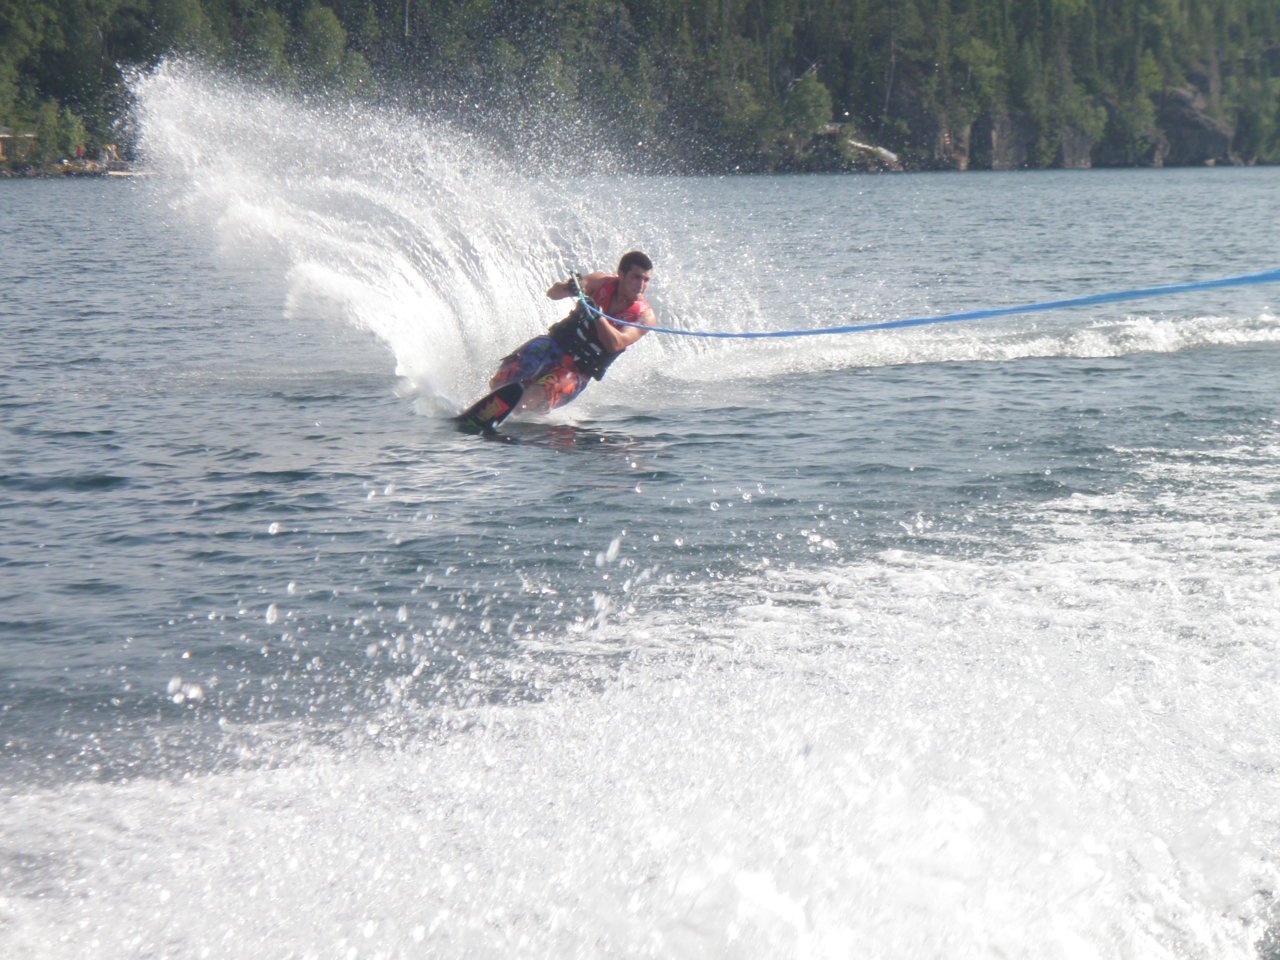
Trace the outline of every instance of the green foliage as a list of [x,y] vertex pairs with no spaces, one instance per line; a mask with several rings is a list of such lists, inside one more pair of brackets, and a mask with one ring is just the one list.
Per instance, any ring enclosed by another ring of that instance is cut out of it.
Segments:
[[44,102],[38,110],[35,123],[36,143],[36,151],[33,159],[39,164],[44,165],[51,164],[64,155],[63,144],[63,131],[58,106],[53,100]]
[[812,168],[842,154],[840,144],[851,138],[882,144],[925,165],[953,163],[952,150],[998,125],[1022,145],[1018,163],[1062,164],[1067,149],[1105,163],[1150,163],[1158,146],[1177,136],[1164,109],[1172,89],[1191,89],[1209,117],[1234,129],[1233,151],[1242,161],[1280,161],[1280,3],[1272,0],[592,0],[1,0],[0,5],[0,126],[40,131],[42,154],[64,151],[108,128],[121,100],[121,67],[151,64],[172,52],[205,59],[261,80],[332,96],[368,96],[385,87],[460,94],[503,124],[523,112],[586,113],[598,131],[616,130],[617,143],[689,168]]
[[372,51],[376,49],[384,34],[383,28],[378,16],[375,3],[369,2],[363,5],[363,9],[353,20],[353,26],[351,32],[352,45],[359,51]]
[[1235,147],[1242,155],[1255,158],[1261,162],[1280,163],[1280,78],[1245,78],[1231,83],[1230,100],[1242,105],[1235,115]]
[[42,3],[0,3],[0,125],[13,118],[22,97],[23,82],[34,70],[33,55],[40,49],[46,29],[54,19],[55,13],[52,7]]
[[66,155],[75,154],[77,150],[85,146],[88,138],[87,130],[82,119],[68,108],[64,106],[59,114],[58,131],[58,145]]
[[1123,162],[1129,164],[1140,163],[1147,157],[1157,138],[1155,105],[1149,97],[1140,91],[1135,91],[1117,102],[1112,109],[1111,122],[1115,137],[1122,152]]
[[243,63],[261,78],[279,81],[287,78],[290,70],[287,51],[290,39],[288,26],[282,14],[270,8],[253,9],[245,18],[241,43]]
[[1003,82],[1006,73],[997,49],[979,37],[968,37],[957,47],[955,53],[957,67],[964,78],[960,88],[966,93],[968,111],[975,115],[983,109],[999,103],[1003,96]]
[[784,101],[783,117],[789,132],[802,142],[806,142],[832,120],[833,102],[829,89],[818,78],[816,71],[808,71],[792,85]]
[[1148,97],[1159,92],[1164,86],[1163,72],[1155,56],[1151,50],[1144,50],[1138,63],[1138,77],[1137,87],[1140,92]]
[[157,40],[162,48],[182,53],[205,53],[213,51],[218,46],[210,19],[199,0],[159,0],[152,7]]
[[299,59],[303,72],[309,79],[325,84],[336,83],[341,77],[346,56],[347,34],[335,12],[327,6],[315,4],[308,7],[302,18],[299,35]]

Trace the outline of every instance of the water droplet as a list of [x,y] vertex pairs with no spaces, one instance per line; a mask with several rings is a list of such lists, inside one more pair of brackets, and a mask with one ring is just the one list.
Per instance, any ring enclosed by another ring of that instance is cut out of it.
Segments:
[[268,624],[274,624],[278,622],[279,616],[279,612],[277,604],[273,603],[267,607],[265,614],[265,622]]
[[273,536],[279,533],[281,528],[279,522],[272,522],[268,528],[268,533]]

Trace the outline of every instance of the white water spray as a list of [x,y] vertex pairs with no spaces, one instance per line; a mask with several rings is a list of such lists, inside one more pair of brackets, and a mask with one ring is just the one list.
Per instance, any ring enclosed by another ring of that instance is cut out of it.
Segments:
[[[571,269],[607,268],[628,247],[648,250],[658,263],[654,299],[662,324],[717,330],[773,329],[880,320],[992,305],[964,299],[993,293],[962,271],[938,289],[907,272],[895,246],[817,249],[803,255],[833,279],[819,288],[794,288],[795,217],[841,216],[857,229],[872,212],[865,190],[834,190],[822,210],[763,209],[763,224],[782,214],[787,229],[743,233],[729,181],[698,201],[678,181],[558,174],[544,143],[531,144],[523,157],[447,122],[392,107],[353,107],[276,93],[173,60],[134,80],[141,151],[185,214],[212,233],[228,261],[275,270],[286,286],[284,316],[295,323],[332,322],[370,331],[392,351],[397,372],[418,391],[429,412],[450,411],[482,389],[500,357],[562,316],[565,306],[545,300],[544,289]],[[1280,324],[1270,312],[1244,316],[1207,316],[1192,312],[1152,317],[1086,309],[1035,320],[1026,318],[798,341],[724,343],[651,335],[610,372],[611,391],[592,391],[572,409],[581,412],[625,395],[642,404],[669,399],[671,379],[697,382],[911,363],[1014,360],[1029,357],[1101,357],[1278,340]],[[594,149],[580,130],[562,133],[564,150],[588,154]],[[1002,296],[1029,300],[1048,293],[1037,287]],[[1074,287],[1052,295],[1089,293]]]
[[346,106],[265,91],[174,60],[133,81],[142,156],[169,187],[175,205],[214,232],[220,251],[232,264],[268,265],[283,277],[288,291],[283,314],[294,322],[336,321],[370,331],[394,353],[397,373],[426,394],[443,394],[455,403],[480,387],[501,355],[542,330],[563,311],[542,296],[548,284],[571,269],[612,264],[629,238],[584,212],[574,187],[497,153],[455,126],[392,108]]

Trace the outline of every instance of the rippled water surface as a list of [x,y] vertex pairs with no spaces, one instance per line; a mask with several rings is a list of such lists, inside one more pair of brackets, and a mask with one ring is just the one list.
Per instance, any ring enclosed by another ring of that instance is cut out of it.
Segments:
[[479,394],[497,358],[559,316],[540,291],[570,268],[593,269],[640,245],[658,262],[651,298],[662,321],[697,330],[778,330],[880,320],[1246,273],[1278,264],[1277,170],[1238,169],[888,177],[640,178],[610,172],[572,181],[419,117],[324,112],[169,66],[136,85],[147,179],[0,183],[0,215],[13,224],[0,257],[0,744],[0,955],[31,957],[815,956],[820,957],[1251,957],[1276,955],[1280,662],[1280,327],[1271,286],[1067,312],[836,338],[714,343],[649,335],[563,413],[508,424],[503,443],[455,434],[444,417]]

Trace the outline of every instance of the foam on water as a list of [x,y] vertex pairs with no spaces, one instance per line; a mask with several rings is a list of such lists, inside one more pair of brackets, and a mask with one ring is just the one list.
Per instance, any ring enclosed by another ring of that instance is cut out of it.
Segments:
[[0,900],[0,940],[15,957],[332,957],[501,956],[1243,958],[1256,956],[1280,873],[1280,778],[1276,777],[1280,612],[1274,428],[1252,436],[1219,438],[1191,451],[1120,449],[1144,479],[1143,489],[1066,497],[1020,515],[1029,537],[998,554],[944,555],[928,548],[930,518],[916,519],[922,546],[803,568],[766,565],[733,580],[645,587],[633,613],[602,620],[582,648],[634,651],[614,668],[531,656],[527,669],[543,675],[546,700],[521,705],[409,706],[386,720],[400,735],[354,730],[347,746],[303,751],[285,768],[33,791],[0,797],[0,844],[23,851]]
[[670,358],[664,372],[684,380],[719,380],[727,378],[767,378],[785,374],[822,372],[893,365],[950,362],[1000,362],[1032,358],[1109,358],[1149,352],[1169,353],[1221,345],[1270,344],[1280,342],[1280,320],[1267,311],[1256,317],[1176,315],[1136,316],[1115,320],[1095,321],[1085,312],[1048,321],[1002,321],[901,331],[874,332],[786,341],[716,342],[700,354]]

